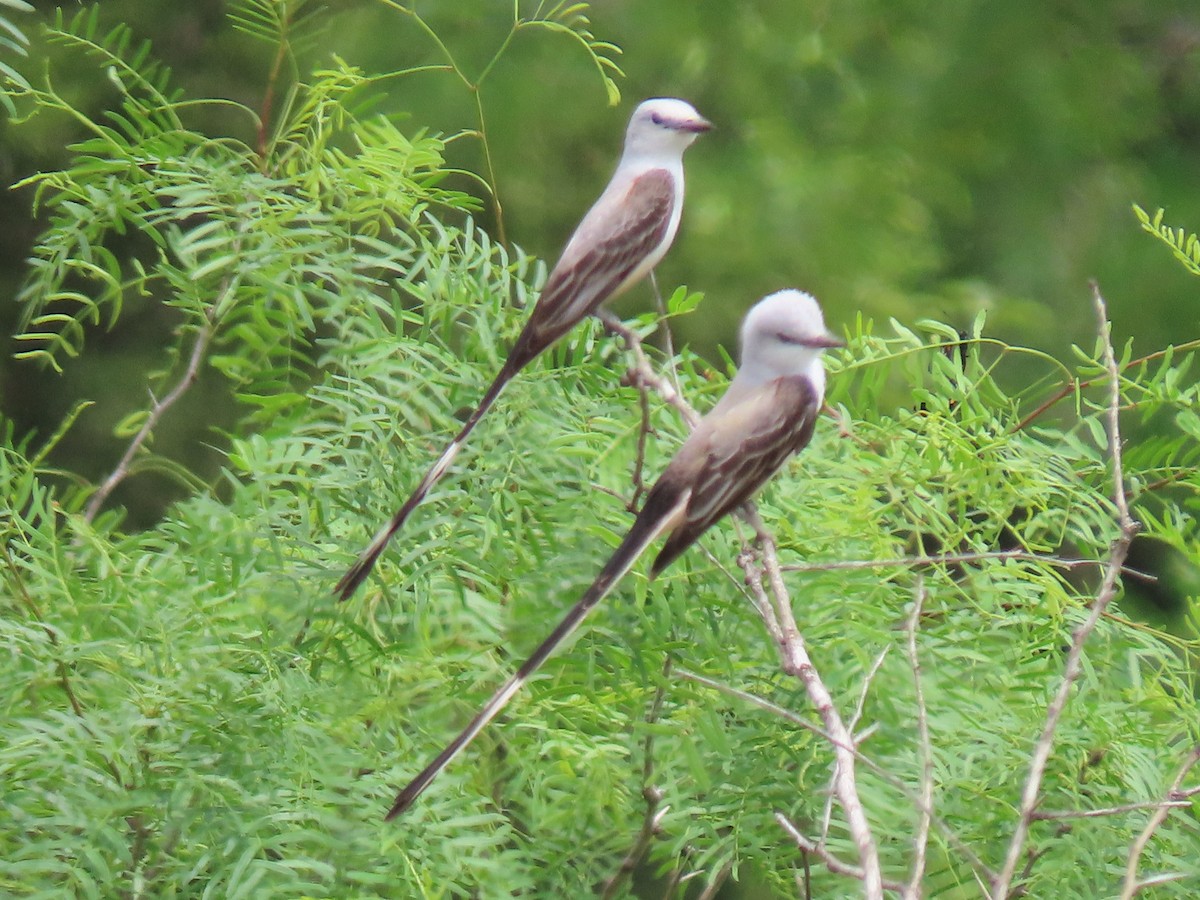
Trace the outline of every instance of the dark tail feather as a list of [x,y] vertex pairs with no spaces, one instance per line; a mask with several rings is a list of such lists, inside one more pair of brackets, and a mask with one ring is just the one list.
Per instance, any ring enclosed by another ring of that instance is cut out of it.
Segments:
[[649,545],[671,521],[676,510],[672,509],[653,519],[640,515],[622,542],[583,596],[567,613],[551,633],[513,675],[508,679],[457,737],[419,774],[400,792],[385,818],[389,821],[407,809],[436,777],[504,708],[521,687],[552,654],[558,646],[576,630],[588,614],[612,589],[627,572]]
[[377,533],[368,547],[333,589],[341,601],[348,599],[371,572],[377,560],[395,534],[400,530],[411,513],[442,478],[469,435],[495,402],[507,384],[530,359],[519,347],[515,347],[478,405],[456,436],[426,473],[417,487],[387,525]]

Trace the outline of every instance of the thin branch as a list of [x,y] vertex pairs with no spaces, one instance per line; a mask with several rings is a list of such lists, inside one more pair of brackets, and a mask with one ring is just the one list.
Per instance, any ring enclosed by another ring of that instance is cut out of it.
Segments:
[[215,330],[213,314],[218,304],[214,304],[210,309],[197,333],[186,367],[179,380],[163,398],[154,400],[145,420],[115,468],[98,488],[89,500],[84,510],[84,521],[91,523],[111,493],[129,474],[130,467],[136,454],[142,447],[161,418],[190,388],[196,381],[208,346]]
[[903,896],[914,900],[921,897],[921,885],[924,875],[927,849],[933,808],[933,763],[927,711],[921,679],[921,669],[917,647],[916,636],[926,596],[923,578],[919,577],[914,592],[913,607],[906,625],[907,647],[909,661],[912,672],[917,709],[917,728],[921,766],[919,815],[917,832],[914,838],[914,855],[913,870]]
[[490,192],[496,224],[498,242],[503,246],[507,246],[507,240],[504,219],[504,212],[500,196],[496,173],[493,160],[480,88],[481,84],[477,83],[469,87],[475,101],[477,117],[479,125],[478,132],[485,165],[488,175]]
[[832,736],[818,726],[806,720],[798,714],[765,698],[685,669],[676,669],[674,676],[712,689],[761,708],[798,726],[827,741],[834,742]]
[[[989,560],[1010,560],[1036,562],[1057,568],[1072,569],[1082,567],[1099,567],[1111,565],[1111,560],[1070,559],[1018,550],[1010,550],[903,557],[867,560],[848,560],[782,565],[781,570],[789,572],[808,572],[869,569],[900,567],[916,567],[965,563]],[[1156,576],[1123,566],[1120,573],[1151,582],[1157,581]]]
[[1181,787],[1183,780],[1191,769],[1200,759],[1200,745],[1194,747],[1181,767],[1163,801],[1157,804],[1157,808],[1145,827],[1130,847],[1120,900],[1128,900],[1144,888],[1165,878],[1173,878],[1177,876],[1158,876],[1139,883],[1136,879],[1140,858],[1154,833],[1166,818],[1171,808],[1176,806],[1188,796],[1200,792],[1200,787],[1181,792]]
[[656,373],[645,354],[640,337],[613,313],[602,307],[596,315],[607,330],[621,338],[628,352],[633,356],[634,364],[630,373],[634,384],[640,389],[652,390],[679,413],[689,428],[694,428],[701,418],[696,411],[669,382]]
[[668,312],[657,281],[656,272],[652,269],[650,273],[650,282],[657,312],[660,318],[660,328],[662,333],[663,351],[668,362],[668,370],[672,384],[677,393],[683,394],[675,364],[675,355],[673,339]]
[[1117,510],[1119,534],[1112,544],[1102,583],[1085,621],[1074,633],[1058,689],[1047,709],[1045,723],[1034,748],[1020,804],[1018,821],[1010,842],[1003,866],[991,886],[994,900],[1008,897],[1040,795],[1043,778],[1054,743],[1055,734],[1074,685],[1081,673],[1084,647],[1108,607],[1116,597],[1121,570],[1139,526],[1130,515],[1124,484],[1119,416],[1120,400],[1120,374],[1113,350],[1106,306],[1098,285],[1094,281],[1091,286],[1110,384],[1107,424],[1112,472],[1114,502]]
[[1075,392],[1091,385],[1092,379],[1083,380],[1072,378],[1050,397],[1036,408],[1011,429],[1012,433],[1019,432],[1063,399]]
[[[868,874],[861,868],[848,863],[835,856],[822,845],[808,839],[800,831],[782,812],[776,811],[774,815],[776,820],[802,851],[820,859],[832,873],[842,875],[859,880],[867,881]],[[897,892],[904,890],[904,885],[884,878],[881,882],[882,888]]]
[[[1064,398],[1091,386],[1102,378],[1099,377],[1085,379],[1071,378],[1050,397],[1022,419],[1019,423],[1010,429],[1010,433],[1016,433],[1021,431]],[[1118,368],[1118,374],[1165,357],[1169,353],[1193,350],[1200,346],[1200,341],[1194,340],[1182,344],[1162,349],[1129,361],[1124,367]],[[1093,283],[1093,293],[1098,290],[1097,286]],[[1111,377],[1111,373],[1106,373],[1104,379]]]
[[279,13],[281,17],[281,31],[279,44],[267,81],[258,118],[257,148],[260,159],[260,169],[265,173],[268,167],[269,143],[268,130],[270,126],[276,88],[283,64],[286,60],[290,49],[286,34],[289,24],[290,9],[287,4],[282,4]]
[[635,513],[639,507],[641,498],[646,490],[644,478],[644,469],[648,437],[653,431],[648,394],[643,391],[639,391],[639,398],[641,413],[641,426],[639,430],[636,451],[636,455],[632,480],[634,491],[627,504],[627,508],[630,513]]
[[1135,500],[1145,494],[1152,493],[1192,477],[1200,470],[1196,467],[1183,467],[1171,474],[1158,480],[1142,486],[1134,495]]
[[[846,727],[856,750],[874,729],[874,725],[868,728],[861,733],[857,733],[858,724],[864,713],[871,686],[891,647],[886,644],[876,657],[862,682],[856,707]],[[835,762],[833,773],[831,777],[831,790],[826,792],[826,800],[822,815],[821,842],[823,844],[828,834],[832,819],[833,787],[840,771],[839,764]]]
[[1191,806],[1190,796],[1200,792],[1200,786],[1180,792],[1173,792],[1166,800],[1137,802],[1116,806],[1082,810],[1036,810],[1033,816],[1034,820],[1044,820],[1049,821],[1069,819],[1101,818],[1120,815],[1147,810],[1157,810],[1163,808],[1186,808]]
[[[891,645],[885,645],[876,658],[863,681],[858,700],[855,710],[848,724],[848,729],[852,734],[855,730],[865,711],[865,705],[872,683],[888,654]],[[854,743],[861,744],[861,737]]]

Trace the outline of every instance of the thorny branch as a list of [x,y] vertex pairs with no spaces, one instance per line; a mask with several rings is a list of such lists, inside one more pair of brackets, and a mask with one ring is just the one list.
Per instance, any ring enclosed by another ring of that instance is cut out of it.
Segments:
[[613,313],[602,307],[596,314],[606,329],[620,338],[633,359],[633,365],[629,372],[632,384],[640,390],[651,390],[660,396],[662,400],[675,409],[690,428],[694,428],[701,418],[696,411],[674,388],[671,383],[656,372],[645,354],[640,337]]
[[[783,670],[801,680],[831,740],[835,756],[834,791],[845,813],[849,829],[858,850],[861,868],[856,870],[864,884],[864,896],[881,899],[883,888],[877,848],[858,794],[855,776],[855,742],[809,656],[793,615],[790,598],[783,580],[773,536],[764,525],[753,503],[749,501],[740,511],[743,518],[755,530],[761,566],[750,552],[743,552],[739,560],[747,583],[756,599],[756,606],[779,652]],[[669,381],[656,373],[645,355],[639,337],[610,312],[602,310],[598,315],[608,330],[621,337],[633,360],[631,378],[640,390],[652,390],[677,411],[690,427],[694,428],[700,417]]]
[[1079,677],[1084,646],[1117,593],[1120,574],[1131,544],[1140,526],[1130,515],[1124,482],[1119,416],[1120,402],[1120,373],[1114,356],[1106,305],[1098,285],[1094,281],[1091,286],[1106,367],[1110,381],[1110,395],[1107,416],[1107,428],[1112,470],[1113,490],[1119,534],[1112,544],[1102,583],[1085,621],[1075,632],[1066,659],[1062,680],[1047,710],[1045,724],[1034,748],[1020,804],[1018,821],[1010,842],[1003,866],[992,884],[992,900],[1007,898],[1013,889],[1013,880],[1040,796],[1041,787],[1057,729],[1075,683]]
[[639,390],[639,397],[642,419],[642,423],[639,429],[633,477],[633,493],[628,502],[627,508],[629,512],[635,514],[640,505],[640,500],[647,489],[644,478],[645,457],[648,439],[653,430],[650,407],[647,393]]

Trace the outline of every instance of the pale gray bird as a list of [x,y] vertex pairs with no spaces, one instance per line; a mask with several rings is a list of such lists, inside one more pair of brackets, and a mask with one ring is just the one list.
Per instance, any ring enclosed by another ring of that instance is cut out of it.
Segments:
[[658,536],[670,533],[649,570],[653,579],[717,521],[743,504],[795,453],[808,444],[823,403],[825,380],[821,351],[843,344],[826,331],[820,307],[811,295],[795,290],[782,290],[763,299],[748,312],[741,329],[742,361],[739,371],[720,401],[697,425],[647,495],[644,506],[626,536],[588,590],[518,671],[499,689],[461,733],[398,795],[386,818],[391,819],[408,808],[450,761],[478,735],[561,643],[575,631],[592,608],[602,600]]
[[627,129],[623,153],[608,186],[577,227],[552,271],[529,318],[502,367],[478,405],[393,518],[379,532],[334,589],[341,599],[347,599],[369,574],[380,554],[413,510],[444,475],[463,443],[512,378],[524,367],[605,302],[617,296],[646,276],[667,252],[679,227],[684,195],[683,153],[696,137],[713,126],[689,104],[679,99],[657,98],[644,101],[635,109]]

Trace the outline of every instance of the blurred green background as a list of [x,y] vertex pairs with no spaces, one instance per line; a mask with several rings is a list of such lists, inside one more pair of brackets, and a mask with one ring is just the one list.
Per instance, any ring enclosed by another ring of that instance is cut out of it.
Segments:
[[[1109,303],[1118,343],[1131,336],[1142,353],[1198,334],[1197,285],[1160,244],[1140,231],[1130,206],[1166,207],[1169,221],[1195,231],[1200,219],[1200,5],[1194,0],[1050,0],[998,3],[983,0],[697,3],[686,0],[606,0],[590,8],[593,32],[623,48],[622,102],[611,109],[590,59],[567,40],[521,33],[482,90],[508,239],[551,261],[611,173],[631,106],[650,95],[688,98],[719,127],[687,153],[688,199],[680,237],[657,273],[664,292],[681,283],[706,294],[705,303],[679,326],[680,339],[710,352],[718,342],[731,347],[738,318],[757,297],[782,286],[799,286],[819,295],[835,331],[861,315],[875,320],[936,318],[963,327],[987,310],[989,335],[1065,357],[1072,342],[1093,343],[1094,325],[1087,280],[1098,278]],[[147,373],[163,368],[162,346],[176,322],[171,313],[148,301],[114,333],[95,331],[84,354],[60,375],[11,359],[25,261],[39,228],[28,189],[7,192],[0,207],[0,285],[4,334],[0,403],[19,431],[50,432],[81,396],[95,400],[58,452],[61,465],[93,478],[109,471],[125,444],[111,435],[114,423],[146,404]],[[129,23],[175,71],[175,81],[190,97],[227,97],[259,108],[270,64],[261,46],[233,30],[219,0],[102,0],[104,20]],[[371,73],[441,62],[437,49],[412,22],[374,0],[329,0],[321,38],[300,51],[300,76],[337,55]],[[221,429],[238,415],[219,376],[209,373],[156,434],[156,449],[212,475],[220,464]],[[481,69],[509,29],[513,6],[494,0],[442,0],[415,4],[468,71]],[[410,113],[411,127],[452,134],[474,126],[474,99],[453,76],[432,72],[388,81],[381,110]],[[0,122],[0,174],[6,183],[63,164],[76,124],[43,117],[21,126]],[[32,58],[19,67],[36,76],[49,53],[59,89],[99,110],[114,102],[115,90],[87,61],[38,44],[36,17],[53,15],[53,4],[39,4],[38,14],[11,17],[35,38]],[[129,480],[114,499],[130,508],[130,525],[151,522],[182,488],[151,476]],[[244,123],[211,106],[196,113],[208,133],[247,136]],[[452,164],[482,172],[479,143],[463,138],[452,143]],[[639,287],[617,309],[626,315],[649,306],[650,290]],[[999,376],[1019,385],[1046,373],[1010,367]]]

